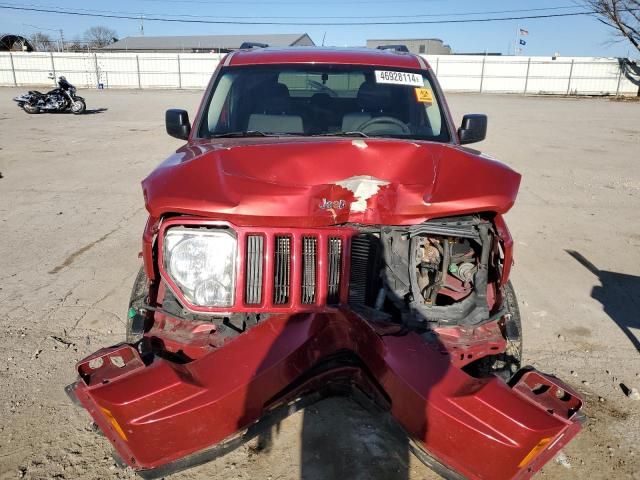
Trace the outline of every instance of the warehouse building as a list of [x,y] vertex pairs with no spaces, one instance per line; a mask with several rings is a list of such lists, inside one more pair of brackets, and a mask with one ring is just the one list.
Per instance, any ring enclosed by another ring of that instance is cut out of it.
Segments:
[[443,43],[442,39],[432,38],[427,39],[377,39],[367,40],[366,44],[368,48],[376,48],[383,45],[400,44],[405,45],[411,53],[418,54],[441,55],[448,55],[453,53],[451,47]]
[[300,34],[276,34],[254,35],[208,35],[186,36],[145,36],[127,37],[105,47],[101,50],[107,52],[141,52],[174,53],[225,53],[239,49],[242,43],[247,42],[266,44],[277,47],[294,46],[315,46],[314,41],[305,33]]

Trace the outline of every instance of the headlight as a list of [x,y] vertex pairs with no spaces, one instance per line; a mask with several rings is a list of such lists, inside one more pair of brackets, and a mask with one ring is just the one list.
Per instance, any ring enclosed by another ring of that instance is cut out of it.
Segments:
[[233,305],[235,281],[235,264],[237,240],[230,231],[219,229],[199,229],[178,227],[167,230],[164,240],[164,263],[166,271],[190,303],[199,306],[224,307]]

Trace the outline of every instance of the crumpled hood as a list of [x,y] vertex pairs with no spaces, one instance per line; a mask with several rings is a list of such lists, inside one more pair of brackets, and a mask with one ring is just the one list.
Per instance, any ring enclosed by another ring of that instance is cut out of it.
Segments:
[[320,226],[344,223],[383,224],[411,224],[437,217],[481,211],[506,212],[514,203],[521,176],[504,165],[460,147],[443,144],[382,139],[288,138],[269,138],[198,141],[181,148],[142,182],[147,208],[152,216],[157,217],[170,212],[198,215],[246,225],[272,225],[276,222],[282,226]]

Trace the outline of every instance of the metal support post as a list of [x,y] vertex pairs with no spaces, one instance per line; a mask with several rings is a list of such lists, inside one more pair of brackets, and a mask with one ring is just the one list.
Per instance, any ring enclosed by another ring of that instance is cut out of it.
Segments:
[[178,88],[181,89],[182,89],[181,67],[181,65],[180,56],[181,55],[177,54],[177,58],[178,84]]
[[619,65],[619,69],[617,82],[616,93],[615,95],[618,96],[620,91],[621,82],[622,76],[623,67],[620,63]]
[[53,82],[55,87],[57,84],[57,77],[55,67],[53,52],[50,52],[51,65],[53,77]]
[[98,88],[100,83],[100,79],[99,68],[97,59],[97,55],[98,54],[94,53],[94,65],[96,80],[96,88]]
[[527,92],[529,78],[531,59],[531,57],[528,58],[526,73],[525,82],[525,84],[523,94],[526,94]]
[[136,55],[137,77],[138,79],[138,88],[141,89],[141,79],[140,70],[139,57],[140,56]]
[[483,88],[484,74],[485,68],[486,56],[483,57],[481,73],[480,84],[479,93],[481,93],[483,92]]
[[10,60],[13,78],[14,84],[14,86],[17,86],[17,81],[16,76],[14,63],[13,58],[11,51],[9,51]]
[[574,59],[572,59],[570,67],[567,90],[566,94],[569,95],[570,91],[572,77],[573,73],[574,63]]

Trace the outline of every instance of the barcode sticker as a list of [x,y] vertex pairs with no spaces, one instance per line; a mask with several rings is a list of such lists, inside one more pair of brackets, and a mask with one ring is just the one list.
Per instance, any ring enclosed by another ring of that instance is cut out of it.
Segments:
[[422,75],[413,73],[393,71],[380,71],[376,70],[375,75],[376,83],[387,84],[403,85],[419,87],[423,87],[424,84]]

